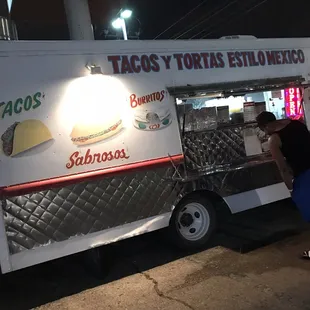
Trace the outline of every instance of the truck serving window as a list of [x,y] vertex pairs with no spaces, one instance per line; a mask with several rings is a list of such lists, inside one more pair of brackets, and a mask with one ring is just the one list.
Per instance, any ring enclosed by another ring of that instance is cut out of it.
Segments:
[[267,111],[274,113],[277,119],[290,118],[303,118],[302,97],[302,91],[299,87],[302,81],[301,77],[288,77],[284,78],[255,81],[246,81],[227,84],[208,85],[208,89],[201,86],[191,86],[175,88],[170,91],[178,97],[177,103],[180,125],[185,131],[191,131],[210,130],[230,125],[253,123],[260,112]]

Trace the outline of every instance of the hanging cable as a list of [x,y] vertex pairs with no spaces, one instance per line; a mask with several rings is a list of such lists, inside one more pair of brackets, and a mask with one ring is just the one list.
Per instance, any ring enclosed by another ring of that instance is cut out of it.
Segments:
[[[262,0],[264,1],[260,1],[258,4],[244,12],[239,15],[240,14],[236,14],[240,17],[252,11],[268,1],[269,0]],[[218,26],[217,28],[209,32],[205,35],[200,38],[203,39],[207,37],[211,34],[215,32],[216,30],[220,29]],[[223,23],[219,26],[222,27],[224,25],[230,24],[237,16],[236,16],[231,19]]]
[[179,38],[188,33],[194,29],[202,24],[203,24],[209,20],[213,17],[217,15],[229,7],[233,4],[237,3],[238,1],[239,0],[235,0],[230,2],[220,9],[216,11],[210,16],[206,19],[204,19],[186,31],[176,37],[172,38],[175,40],[179,39]]
[[205,3],[208,1],[206,0],[203,1],[187,13],[171,25],[163,31],[156,36],[153,40],[155,40],[163,34],[165,33],[181,21],[191,14]]
[[[207,27],[207,29],[203,29],[197,33],[193,35],[193,36],[189,38],[190,40],[202,34],[208,32],[206,31],[210,31],[213,27],[215,25],[211,25],[211,27]],[[235,12],[228,17],[228,19],[226,16],[225,20],[229,19],[229,17],[234,16],[236,16],[238,13]],[[252,5],[258,2],[256,1],[258,0],[254,0],[253,2],[252,0],[252,3],[249,4]],[[246,1],[249,2],[249,1],[250,0]],[[221,23],[216,23],[219,24]],[[198,39],[200,39],[199,37]]]
[[[172,36],[170,39],[174,39],[179,36],[182,36],[184,32],[188,30],[190,26],[191,30],[197,27],[201,24],[202,24],[211,18],[214,13],[215,14],[218,10],[219,8],[217,7],[215,8],[206,14],[203,15],[198,22],[194,22],[190,25],[186,27]],[[225,5],[229,3],[230,1],[231,0],[227,0],[224,4]],[[211,14],[211,17],[210,16]]]

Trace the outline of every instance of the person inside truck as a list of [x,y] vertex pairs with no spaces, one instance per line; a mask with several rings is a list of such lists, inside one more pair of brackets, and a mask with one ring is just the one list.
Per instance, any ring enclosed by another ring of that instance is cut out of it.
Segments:
[[[269,136],[269,145],[270,151],[280,171],[282,177],[287,187],[291,193],[292,199],[296,205],[305,221],[310,222],[310,134],[305,124],[297,120],[283,119],[285,120],[276,120],[275,114],[265,111],[259,114],[256,119],[259,128]],[[308,250],[303,252],[303,258],[310,259],[310,250]]]

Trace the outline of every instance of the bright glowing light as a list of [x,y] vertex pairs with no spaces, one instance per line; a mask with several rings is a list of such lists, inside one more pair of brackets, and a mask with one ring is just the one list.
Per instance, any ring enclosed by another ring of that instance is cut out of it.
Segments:
[[122,28],[122,26],[123,22],[121,18],[118,18],[112,22],[112,24],[113,28],[118,29]]
[[85,128],[98,125],[108,125],[112,122],[122,120],[125,127],[132,123],[132,112],[128,101],[129,99],[129,95],[122,82],[113,77],[101,75],[91,75],[75,80],[70,84],[62,101],[59,106],[58,115],[61,127],[69,131],[78,124],[81,127]]
[[127,9],[121,12],[121,17],[125,19],[130,18],[132,14],[132,11]]

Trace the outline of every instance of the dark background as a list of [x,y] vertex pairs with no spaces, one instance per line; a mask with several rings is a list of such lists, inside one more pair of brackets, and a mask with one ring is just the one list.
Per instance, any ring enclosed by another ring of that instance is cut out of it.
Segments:
[[[271,37],[310,37],[310,23],[309,19],[310,1],[306,0],[285,1],[281,0],[150,0],[89,0],[92,20],[95,31],[96,39],[114,39],[121,38],[121,34],[111,29],[110,22],[116,15],[120,8],[129,7],[133,9],[134,15],[128,22],[129,36],[133,39],[153,39],[172,24],[179,20],[176,25],[161,35],[157,39],[185,39],[218,38],[224,35],[241,34],[253,35],[260,38]],[[69,36],[63,4],[63,0],[14,0],[10,17],[16,22],[20,40],[67,40]],[[6,0],[0,0],[0,15],[8,16]],[[188,14],[196,5],[201,5],[195,10]]]

